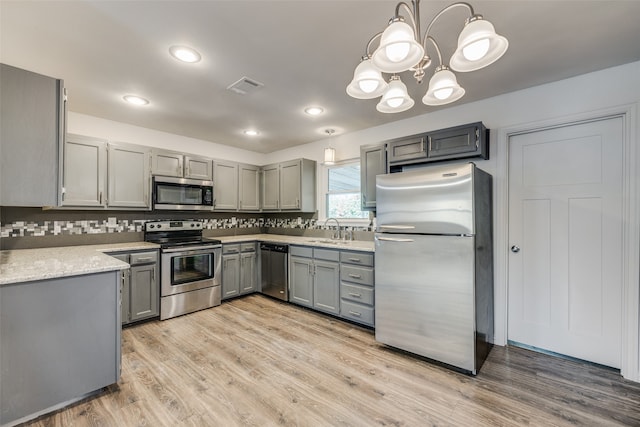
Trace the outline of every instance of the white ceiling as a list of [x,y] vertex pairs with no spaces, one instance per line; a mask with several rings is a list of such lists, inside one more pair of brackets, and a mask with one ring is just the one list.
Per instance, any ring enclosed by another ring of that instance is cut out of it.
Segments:
[[[0,0],[0,62],[63,79],[69,92],[68,110],[265,153],[325,138],[324,129],[333,128],[338,135],[434,111],[420,102],[428,83],[426,79],[419,88],[409,73],[401,75],[417,105],[401,114],[382,114],[375,110],[376,100],[353,100],[344,91],[370,37],[383,29],[393,13],[396,1],[312,1],[167,1],[52,1]],[[640,60],[640,1],[568,1],[516,0],[492,1],[476,0],[470,2],[511,44],[504,58],[484,70],[456,75],[467,93],[457,104],[469,102],[625,63]],[[442,17],[430,32],[439,43],[446,61],[452,53],[466,13],[463,8],[457,8]],[[168,55],[168,48],[176,43],[195,47],[204,57],[198,64],[182,64]],[[244,96],[225,90],[229,85],[245,75],[264,84],[262,89]],[[421,1],[423,32],[429,20],[452,1]],[[122,102],[123,95],[132,93],[148,98],[151,105],[135,108]],[[326,113],[313,119],[302,112],[309,105],[323,105]],[[251,138],[242,134],[244,128],[259,128],[261,135]]]

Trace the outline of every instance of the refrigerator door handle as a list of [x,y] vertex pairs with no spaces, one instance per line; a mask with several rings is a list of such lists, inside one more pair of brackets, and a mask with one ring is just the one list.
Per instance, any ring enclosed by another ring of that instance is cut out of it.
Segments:
[[404,230],[408,230],[415,229],[415,226],[411,225],[379,225],[380,230],[381,229],[385,229]]
[[402,238],[395,238],[381,237],[377,237],[377,240],[383,241],[400,242],[414,242],[414,239]]

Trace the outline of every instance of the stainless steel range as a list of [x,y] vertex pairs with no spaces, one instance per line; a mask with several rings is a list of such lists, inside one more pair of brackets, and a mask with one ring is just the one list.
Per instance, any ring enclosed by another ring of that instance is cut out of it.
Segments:
[[163,320],[219,305],[221,301],[221,250],[222,246],[219,240],[203,238],[202,234],[203,222],[195,220],[177,221],[169,220],[165,221],[154,221],[145,223],[144,240],[161,245],[160,284],[160,318]]

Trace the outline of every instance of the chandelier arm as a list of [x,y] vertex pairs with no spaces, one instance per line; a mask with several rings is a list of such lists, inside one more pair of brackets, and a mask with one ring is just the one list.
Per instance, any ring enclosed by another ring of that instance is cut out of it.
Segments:
[[450,10],[456,7],[464,7],[468,9],[470,13],[470,16],[474,16],[475,13],[473,7],[469,3],[463,2],[456,2],[446,7],[439,12],[430,22],[425,33],[423,41],[423,47],[427,48],[426,47],[426,42],[432,26],[439,17]]
[[[441,53],[438,45],[436,41],[433,37],[427,35],[425,39],[425,43],[427,40],[431,41],[434,46],[438,56],[439,64],[439,65],[443,65]],[[425,46],[425,51],[426,49],[426,44]]]
[[382,36],[382,32],[378,32],[380,33],[375,34],[369,41],[366,46],[366,49],[365,56],[370,57],[371,57],[371,53],[370,51],[371,45],[376,39],[381,37]]
[[419,41],[420,34],[419,36],[419,19],[414,15],[418,10],[416,5],[413,10],[406,2],[400,2],[396,5],[394,19],[400,17],[400,8],[403,7],[407,10],[413,26],[414,32],[416,33],[416,37]]

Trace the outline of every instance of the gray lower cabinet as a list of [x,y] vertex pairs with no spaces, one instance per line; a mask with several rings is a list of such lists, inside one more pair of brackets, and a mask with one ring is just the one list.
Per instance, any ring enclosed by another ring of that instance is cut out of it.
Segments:
[[251,243],[223,244],[222,267],[222,299],[232,298],[233,297],[250,293],[257,291],[257,255],[256,242],[249,242]]
[[335,250],[297,246],[290,246],[290,254],[290,302],[313,308],[317,310],[333,314],[339,314],[340,309],[339,282],[340,274],[339,251]]
[[374,291],[374,253],[350,251],[344,250],[340,252],[340,316],[347,319],[370,326],[374,326],[374,306],[375,302]]
[[0,206],[55,206],[59,204],[58,193],[60,186],[61,155],[65,133],[66,107],[65,91],[63,81],[31,72],[4,64],[0,64],[0,152]]
[[257,270],[257,242],[252,242],[250,243],[242,243],[240,246],[240,294],[246,294],[258,291],[257,284],[258,279]]
[[88,394],[101,389],[118,381],[121,369],[120,270],[100,273],[4,285],[0,287],[0,385],[0,425],[15,425],[29,420],[83,398]]
[[130,264],[130,269],[122,271],[122,303],[121,320],[123,325],[159,316],[159,285],[157,281],[158,274],[157,260],[158,262],[158,251],[142,251],[122,253],[110,253],[110,255]]

